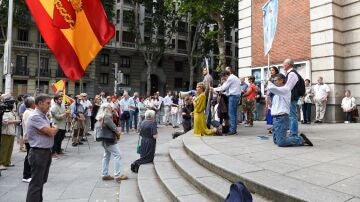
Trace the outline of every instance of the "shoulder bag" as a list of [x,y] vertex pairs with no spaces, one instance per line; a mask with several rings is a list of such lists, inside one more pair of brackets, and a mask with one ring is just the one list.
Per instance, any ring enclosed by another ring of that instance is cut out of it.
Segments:
[[116,140],[116,138],[112,130],[111,131],[108,127],[104,126],[104,120],[102,120],[102,123],[98,123],[98,125],[99,126],[95,127],[95,133],[96,141],[113,142],[117,141]]

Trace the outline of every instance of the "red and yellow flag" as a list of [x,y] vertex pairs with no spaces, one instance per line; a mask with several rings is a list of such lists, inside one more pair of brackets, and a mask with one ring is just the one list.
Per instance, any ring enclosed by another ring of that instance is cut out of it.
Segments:
[[63,91],[64,93],[65,87],[65,82],[64,80],[60,80],[55,83],[51,84],[51,88],[54,93],[58,92],[59,91]]
[[72,80],[79,80],[83,75],[88,65],[96,56],[102,48],[115,34],[115,26],[108,21],[105,12],[100,0],[25,0],[28,6],[40,32],[46,43],[53,53],[64,72],[67,77]]

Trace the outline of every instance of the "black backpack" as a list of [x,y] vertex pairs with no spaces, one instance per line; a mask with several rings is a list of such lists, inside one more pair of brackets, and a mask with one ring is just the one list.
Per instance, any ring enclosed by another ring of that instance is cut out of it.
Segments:
[[239,182],[233,183],[230,187],[230,191],[228,195],[225,200],[225,202],[251,202],[253,201],[251,193],[248,190],[242,182],[238,181]]
[[[297,71],[293,69],[289,72],[294,72],[297,76],[298,77],[298,81],[295,85],[291,92],[291,101],[300,99],[298,98],[304,96],[305,96],[305,90],[306,92],[305,86],[305,82],[303,78],[301,76]],[[288,77],[288,73],[286,76],[286,81]]]

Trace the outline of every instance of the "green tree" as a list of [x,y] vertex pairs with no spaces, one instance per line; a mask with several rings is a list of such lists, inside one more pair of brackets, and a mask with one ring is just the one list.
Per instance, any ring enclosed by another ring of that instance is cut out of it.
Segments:
[[116,5],[116,1],[114,0],[101,0],[102,3],[105,11],[110,22],[111,21],[114,19],[115,15],[114,10],[114,6]]
[[210,0],[212,1],[204,0],[181,0],[181,9],[189,11],[193,14],[196,18],[201,19],[206,22],[210,20],[217,24],[216,29],[214,29],[215,33],[209,32],[210,35],[216,36],[218,49],[219,49],[219,63],[217,68],[218,72],[221,69],[225,69],[226,60],[225,59],[225,31],[226,29],[235,27],[238,21],[237,17],[238,13],[238,0]]
[[[136,41],[138,50],[141,52],[144,57],[147,67],[147,85],[146,94],[150,96],[151,84],[151,74],[153,69],[156,68],[166,49],[170,44],[174,35],[177,31],[177,24],[181,18],[178,14],[177,3],[171,0],[159,0],[155,1],[151,0],[134,0],[135,6],[134,19],[135,19],[133,31],[135,34]],[[139,16],[141,6],[145,7],[145,15],[144,19],[140,19]]]

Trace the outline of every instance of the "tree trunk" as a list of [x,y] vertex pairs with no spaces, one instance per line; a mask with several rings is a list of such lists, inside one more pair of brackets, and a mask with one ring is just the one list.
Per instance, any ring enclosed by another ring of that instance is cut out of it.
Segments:
[[[225,28],[224,21],[222,18],[220,13],[211,13],[210,15],[212,19],[216,21],[218,26],[218,39],[217,44],[218,42],[219,56],[219,64],[217,69],[215,70],[219,71],[221,69],[221,70],[225,70],[226,63],[225,54]],[[218,69],[219,67],[220,69]]]
[[[188,20],[188,33],[187,40],[188,46],[187,44],[188,58],[188,63],[190,67],[189,89],[189,90],[193,90],[194,86],[193,87],[194,79],[194,72],[196,62],[194,65],[194,52],[196,48],[198,41],[199,37],[199,33],[202,31],[203,27],[202,23],[200,22],[197,23],[193,39],[191,39],[191,20]],[[189,19],[191,18],[189,13]]]

